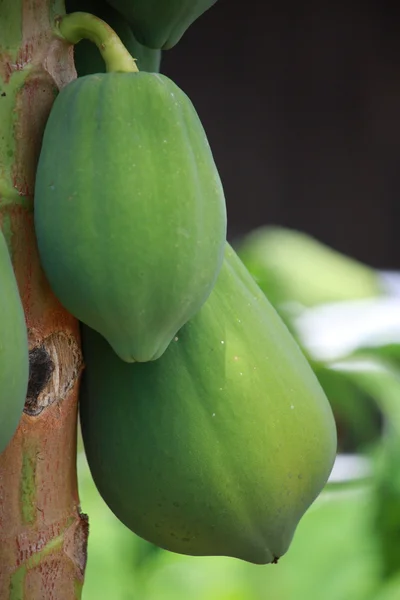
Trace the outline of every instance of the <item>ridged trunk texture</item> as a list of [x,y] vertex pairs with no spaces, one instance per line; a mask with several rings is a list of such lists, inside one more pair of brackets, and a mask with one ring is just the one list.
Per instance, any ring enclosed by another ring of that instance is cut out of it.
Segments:
[[29,336],[30,364],[30,380],[25,409],[17,431],[8,447],[0,456],[0,600],[67,600],[80,598],[85,570],[88,525],[86,516],[80,514],[76,469],[76,444],[78,387],[83,364],[80,346],[78,323],[62,307],[51,292],[39,262],[33,223],[33,202],[35,173],[44,127],[58,90],[76,77],[71,46],[57,39],[53,31],[54,16],[65,11],[61,0],[0,0],[0,221],[10,252],[24,307]]

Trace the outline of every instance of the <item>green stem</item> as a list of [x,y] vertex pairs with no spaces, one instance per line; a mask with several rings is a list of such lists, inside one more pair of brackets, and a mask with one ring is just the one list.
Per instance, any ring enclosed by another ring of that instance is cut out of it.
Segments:
[[83,39],[87,39],[93,42],[98,48],[105,63],[107,72],[126,72],[131,73],[139,71],[134,58],[129,53],[118,36],[114,31],[106,22],[95,16],[89,13],[81,12],[76,12],[56,18],[56,25],[61,36],[67,41],[72,44],[76,44]]

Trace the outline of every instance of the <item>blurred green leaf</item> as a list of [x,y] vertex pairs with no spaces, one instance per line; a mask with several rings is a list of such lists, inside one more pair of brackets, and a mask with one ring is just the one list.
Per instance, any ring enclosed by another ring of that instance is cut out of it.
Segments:
[[391,579],[378,591],[377,595],[375,595],[369,600],[399,600],[400,596],[400,575]]
[[314,370],[318,379],[326,394],[334,412],[338,435],[339,452],[345,452],[349,453],[366,450],[369,446],[378,441],[381,435],[381,416],[375,401],[370,393],[356,385],[354,381],[345,376],[339,371],[331,368],[327,365],[314,365]]
[[361,389],[372,395],[378,404],[385,418],[384,436],[381,444],[376,451],[376,469],[374,487],[374,508],[373,522],[377,543],[380,549],[382,575],[384,579],[400,572],[400,370],[390,362],[365,355],[364,357],[351,357],[338,363],[333,364],[332,368],[339,372],[345,377],[353,381]]
[[342,360],[333,362],[326,367],[341,374],[343,378],[353,382],[362,391],[375,399],[386,420],[386,426],[395,431],[398,437],[400,434],[400,370],[390,362],[376,357],[365,354],[359,356],[351,356]]
[[367,355],[375,358],[382,359],[386,362],[393,363],[393,367],[400,367],[400,343],[386,343],[374,346],[362,345],[351,355],[355,357],[361,356],[362,357]]

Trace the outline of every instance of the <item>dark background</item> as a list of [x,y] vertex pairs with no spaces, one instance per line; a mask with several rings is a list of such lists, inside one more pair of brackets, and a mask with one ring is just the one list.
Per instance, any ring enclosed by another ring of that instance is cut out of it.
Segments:
[[205,127],[224,186],[228,208],[229,238],[233,241],[254,227],[264,224],[279,224],[308,232],[338,250],[379,268],[400,268],[400,3],[390,2],[267,2],[263,0],[218,0],[216,4],[193,24],[176,47],[164,53],[161,69],[177,83],[191,98]]

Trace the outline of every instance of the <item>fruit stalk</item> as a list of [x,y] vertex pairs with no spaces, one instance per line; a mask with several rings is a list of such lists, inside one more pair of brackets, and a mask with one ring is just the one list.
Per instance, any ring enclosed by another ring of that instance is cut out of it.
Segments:
[[56,22],[61,36],[67,41],[72,44],[76,44],[83,39],[87,39],[95,43],[105,63],[107,72],[138,72],[135,60],[131,56],[122,43],[119,37],[108,24],[96,16],[89,13],[77,12],[59,17]]
[[76,445],[78,389],[82,365],[78,323],[63,308],[53,295],[40,265],[33,225],[33,199],[36,168],[44,127],[54,100],[59,90],[76,77],[71,46],[59,37],[54,26],[56,16],[64,12],[63,2],[59,0],[1,0],[0,5],[0,222],[10,253],[24,308],[29,337],[30,363],[30,379],[25,407],[18,429],[7,448],[0,456],[0,599],[34,600],[41,598],[68,600],[80,598],[84,578],[88,526],[86,517],[80,513],[76,471]]

